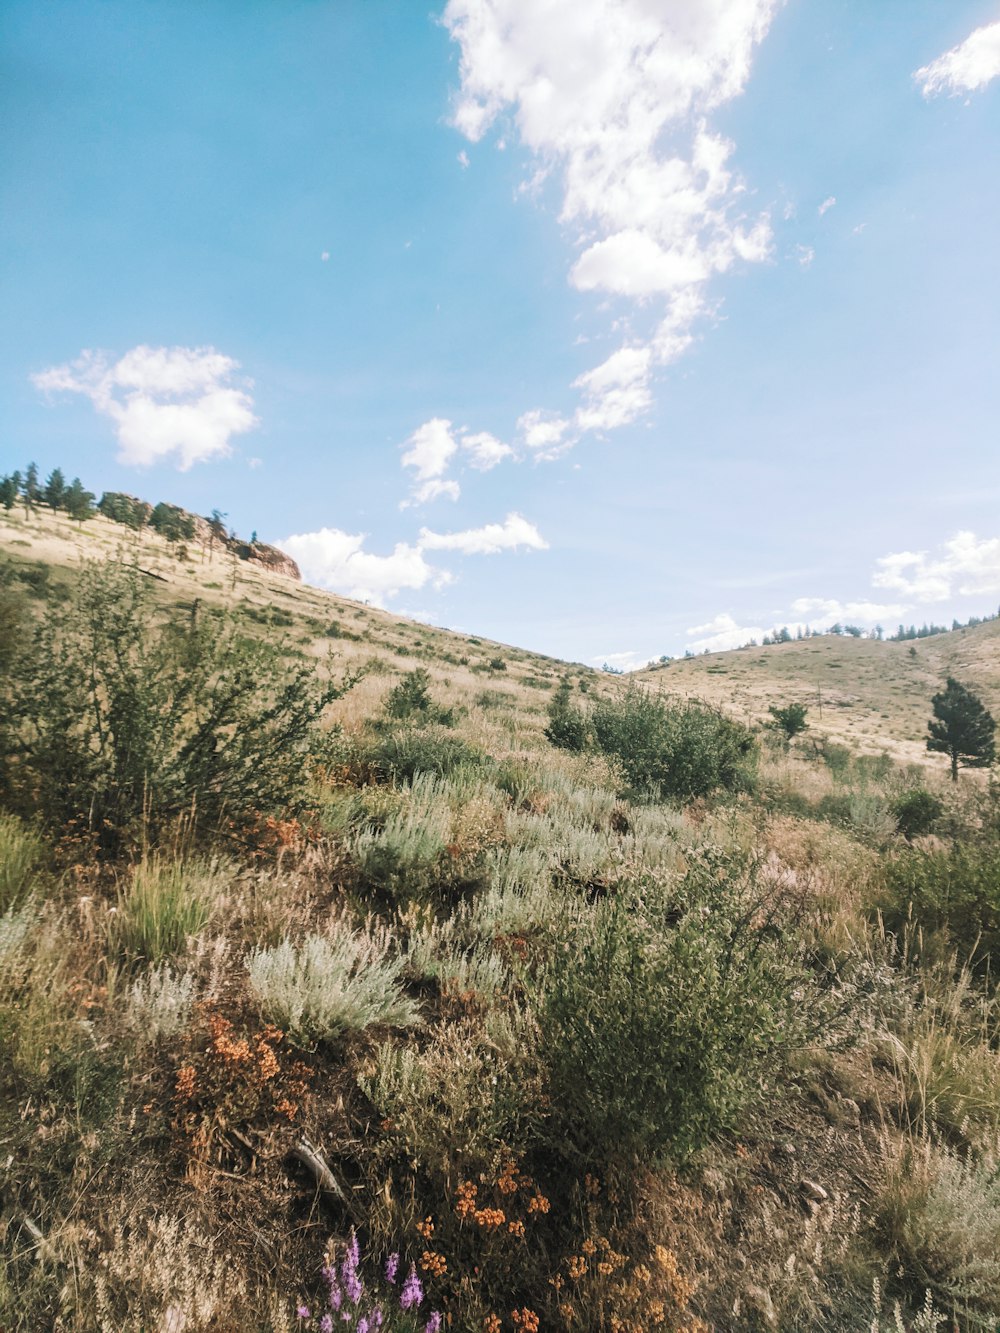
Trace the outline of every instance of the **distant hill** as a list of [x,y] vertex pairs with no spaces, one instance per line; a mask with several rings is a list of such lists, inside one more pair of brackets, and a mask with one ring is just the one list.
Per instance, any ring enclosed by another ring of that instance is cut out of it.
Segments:
[[636,678],[670,692],[707,699],[753,721],[766,720],[770,706],[799,701],[808,707],[810,727],[865,752],[888,751],[899,759],[941,765],[940,757],[927,754],[924,744],[931,697],[951,674],[976,691],[996,717],[1000,717],[1000,621],[991,621],[913,641],[883,641],[830,634],[762,647],[750,647],[687,658],[635,673]]

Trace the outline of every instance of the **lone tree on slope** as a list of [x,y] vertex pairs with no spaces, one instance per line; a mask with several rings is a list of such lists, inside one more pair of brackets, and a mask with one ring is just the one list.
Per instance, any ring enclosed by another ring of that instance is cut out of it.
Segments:
[[995,759],[995,722],[979,698],[954,678],[948,677],[945,690],[932,697],[934,717],[928,724],[929,736],[926,742],[928,750],[946,753],[951,757],[951,779],[957,783],[959,766],[974,768],[990,767]]

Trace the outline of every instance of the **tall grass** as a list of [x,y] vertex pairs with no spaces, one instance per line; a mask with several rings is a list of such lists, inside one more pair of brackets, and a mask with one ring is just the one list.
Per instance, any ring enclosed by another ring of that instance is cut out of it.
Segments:
[[203,932],[216,912],[229,885],[231,872],[218,862],[193,860],[170,862],[154,856],[139,863],[119,891],[116,909],[109,919],[108,932],[111,949],[130,962],[155,965],[182,953],[188,942]]
[[23,822],[12,815],[0,813],[0,918],[8,911],[21,905],[30,893],[37,870],[42,860],[43,850],[40,840]]

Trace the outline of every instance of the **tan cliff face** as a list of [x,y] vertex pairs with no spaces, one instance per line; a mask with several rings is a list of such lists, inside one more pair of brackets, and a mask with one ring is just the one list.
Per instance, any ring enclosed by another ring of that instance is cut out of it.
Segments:
[[271,573],[282,575],[301,582],[301,573],[296,561],[274,546],[259,542],[251,544],[240,541],[230,543],[230,547],[240,559],[258,566]]

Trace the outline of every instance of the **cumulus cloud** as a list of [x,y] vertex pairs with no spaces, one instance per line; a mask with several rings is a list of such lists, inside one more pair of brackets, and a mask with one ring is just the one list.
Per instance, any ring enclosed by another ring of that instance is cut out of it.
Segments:
[[983,88],[1000,74],[1000,20],[974,30],[967,39],[930,63],[914,72],[913,77],[920,87],[925,99],[944,93],[956,96]]
[[458,447],[452,428],[451,421],[441,418],[433,418],[419,427],[403,444],[402,466],[414,469],[417,481],[425,481],[441,477]]
[[[653,370],[674,360],[691,344],[695,319],[707,312],[706,284],[738,262],[762,262],[771,252],[771,230],[768,215],[748,216],[745,186],[729,164],[734,145],[710,129],[707,116],[745,88],[754,50],[763,39],[780,0],[716,0],[702,6],[678,0],[448,0],[443,21],[461,50],[460,85],[453,108],[453,124],[473,143],[507,115],[538,165],[532,184],[556,177],[562,192],[561,220],[581,245],[569,279],[580,290],[665,306],[658,328],[643,342],[647,360],[642,379],[608,388],[609,402],[595,394],[590,372],[575,383],[585,398],[572,422],[535,408],[518,423],[536,457],[552,457],[570,447],[584,432],[625,425],[650,406]],[[620,350],[632,357],[639,349],[632,342]]]
[[397,543],[390,555],[380,555],[364,550],[365,536],[327,527],[316,531],[291,535],[277,544],[297,561],[307,582],[359,599],[382,605],[403,590],[419,590],[429,585],[438,589],[452,581],[452,574],[426,560],[424,553],[429,550],[454,551],[468,555],[491,555],[519,549],[546,550],[548,544],[533,524],[519,514],[509,513],[503,522],[451,533],[437,533],[423,527],[415,544]]
[[249,380],[237,381],[238,362],[212,348],[158,347],[139,345],[115,361],[103,352],[85,351],[73,362],[50,368],[31,377],[36,387],[46,393],[77,393],[89,398],[97,411],[113,420],[119,444],[119,462],[142,466],[174,457],[182,471],[203,460],[230,455],[232,438],[257,426]]
[[443,534],[436,533],[426,528],[421,529],[418,547],[422,550],[450,550],[468,554],[491,555],[506,550],[513,550],[521,548],[543,550],[548,549],[548,543],[541,535],[536,526],[517,513],[509,513],[503,523],[491,523],[475,529]]
[[925,551],[907,551],[892,553],[878,560],[872,582],[874,586],[894,590],[923,603],[940,602],[954,595],[997,594],[1000,590],[1000,538],[979,539],[971,531],[960,531],[940,547],[940,554],[934,556]]
[[339,529],[325,527],[317,531],[291,535],[278,545],[297,561],[307,582],[380,605],[403,589],[421,589],[429,583],[439,587],[450,581],[447,572],[433,568],[425,559],[419,547],[399,542],[390,555],[383,556],[364,551],[364,534],[350,534]]
[[464,428],[454,428],[451,421],[443,418],[434,418],[421,425],[403,444],[402,467],[414,469],[415,479],[410,498],[400,503],[402,509],[443,497],[456,501],[461,495],[459,483],[444,476],[460,451],[466,456],[471,466],[479,471],[489,471],[514,454],[514,450],[489,432],[471,432]]
[[689,651],[700,652],[707,650],[711,652],[728,650],[743,646],[753,640],[760,641],[770,630],[754,625],[742,626],[728,613],[721,613],[708,622],[688,629],[687,633],[691,637],[685,646]]
[[647,346],[621,348],[599,366],[578,378],[573,385],[583,391],[584,401],[576,414],[576,426],[583,431],[606,431],[631,423],[647,409],[651,401],[650,382],[652,359],[652,350]]

